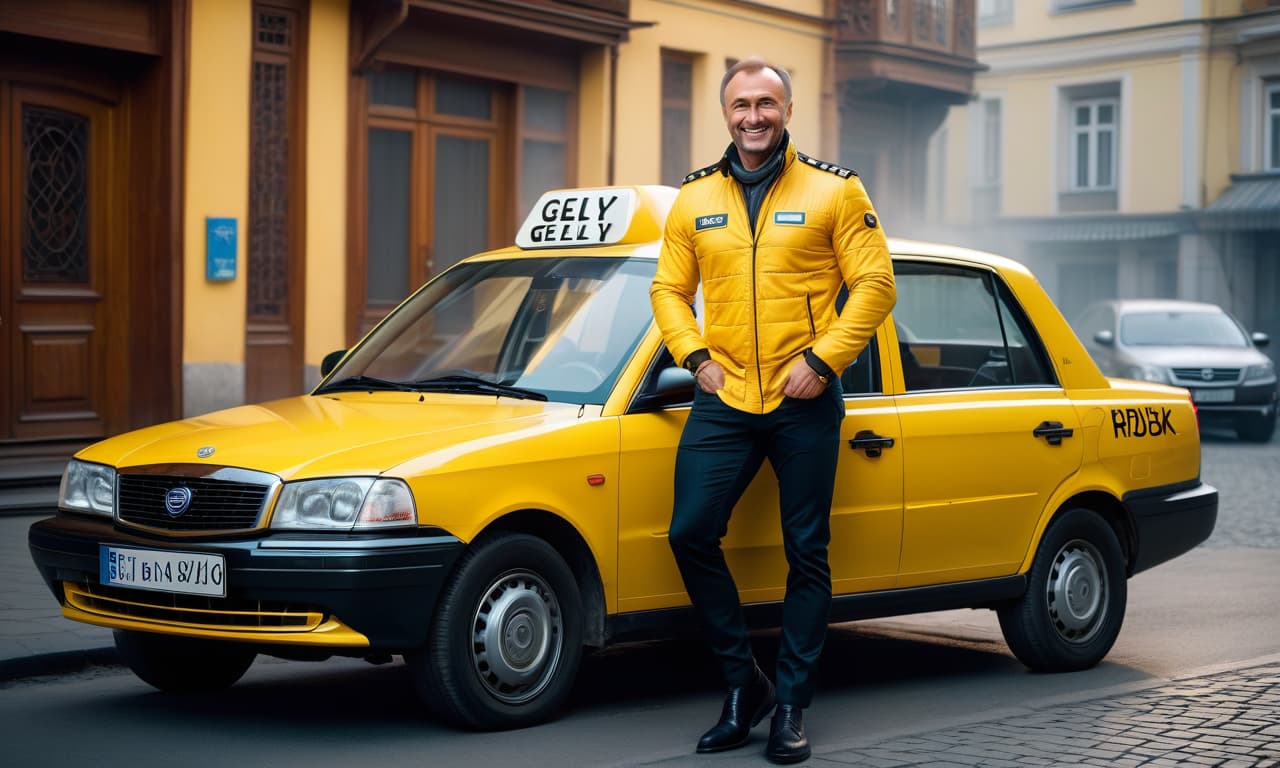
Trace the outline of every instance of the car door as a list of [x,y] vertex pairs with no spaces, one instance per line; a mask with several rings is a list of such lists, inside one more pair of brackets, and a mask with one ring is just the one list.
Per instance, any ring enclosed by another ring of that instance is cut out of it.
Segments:
[[[842,376],[847,414],[841,429],[841,452],[832,507],[832,538],[829,554],[834,592],[838,594],[891,587],[896,577],[902,525],[902,452],[897,448],[899,427],[892,397],[881,384],[888,380],[887,364],[877,352],[884,340],[884,330]],[[644,394],[654,389],[662,369],[674,366],[669,355],[661,349],[640,386],[636,405],[621,418],[618,574],[618,610],[624,612],[688,605],[689,601],[666,539],[672,508],[675,451],[690,408],[689,399],[656,407],[639,406]],[[722,546],[744,603],[780,600],[784,596],[787,567],[782,547],[776,479],[767,461],[735,509]],[[854,449],[848,443],[862,432],[860,448]]]
[[1023,560],[1047,499],[1062,481],[1078,469],[1082,455],[1082,433],[1076,411],[1057,382],[1044,347],[1022,309],[996,273],[988,269],[900,260],[895,265],[899,296],[890,333],[899,352],[895,376],[904,468],[904,521],[899,586],[915,586],[1013,574]]

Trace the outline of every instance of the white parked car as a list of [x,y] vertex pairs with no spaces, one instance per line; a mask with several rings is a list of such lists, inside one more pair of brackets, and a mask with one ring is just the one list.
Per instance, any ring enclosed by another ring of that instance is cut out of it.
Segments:
[[1274,363],[1258,349],[1269,345],[1269,337],[1264,332],[1247,333],[1239,322],[1220,307],[1212,304],[1174,300],[1139,299],[1102,301],[1089,306],[1072,324],[1104,375],[1171,384],[1189,389],[1202,424],[1224,424],[1232,427],[1241,439],[1268,443],[1274,432],[1277,414],[1277,378]]

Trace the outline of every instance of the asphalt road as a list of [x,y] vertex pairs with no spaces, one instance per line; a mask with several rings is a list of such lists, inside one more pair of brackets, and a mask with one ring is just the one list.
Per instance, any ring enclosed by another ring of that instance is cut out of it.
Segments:
[[[377,668],[346,659],[313,664],[260,659],[239,686],[216,696],[175,697],[158,694],[120,669],[104,668],[67,678],[31,679],[0,689],[0,741],[4,765],[184,766],[269,765],[343,766],[476,765],[766,765],[760,754],[766,729],[757,729],[753,746],[720,756],[693,756],[691,746],[718,713],[721,691],[701,648],[687,643],[657,643],[616,649],[587,659],[565,717],[546,726],[500,734],[463,733],[442,728],[419,708],[398,663]],[[1276,496],[1280,443],[1247,445],[1209,435],[1205,441],[1203,476],[1223,494],[1218,526],[1207,545],[1131,580],[1126,624],[1110,657],[1095,669],[1066,675],[1030,675],[1007,651],[989,611],[959,611],[833,626],[822,662],[821,691],[806,718],[817,764],[868,763],[868,743],[897,746],[924,732],[952,733],[965,724],[1028,722],[1073,712],[1093,700],[1145,691],[1159,698],[1170,680],[1280,661],[1280,511]],[[1076,764],[1069,727],[1061,734],[1062,764]],[[774,635],[757,636],[757,650],[767,663],[776,649]]]

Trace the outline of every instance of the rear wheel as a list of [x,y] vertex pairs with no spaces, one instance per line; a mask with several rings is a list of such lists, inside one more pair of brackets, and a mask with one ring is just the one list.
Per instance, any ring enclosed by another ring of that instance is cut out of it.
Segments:
[[1050,672],[1079,670],[1094,666],[1107,654],[1118,636],[1123,621],[1127,597],[1127,585],[1123,555],[1115,532],[1098,514],[1085,508],[1070,509],[1050,524],[1041,541],[1028,576],[1028,588],[1022,599],[997,611],[1001,628],[1012,653],[1031,670]]
[[256,652],[234,644],[141,632],[114,630],[115,645],[123,660],[140,679],[159,690],[172,693],[192,693],[218,691],[229,687],[240,679],[255,659]]
[[554,717],[572,687],[582,652],[582,603],[574,576],[562,557],[547,542],[527,534],[503,533],[480,540],[464,554],[441,595],[426,649],[406,657],[418,693],[445,721],[458,726],[490,730],[525,727]]

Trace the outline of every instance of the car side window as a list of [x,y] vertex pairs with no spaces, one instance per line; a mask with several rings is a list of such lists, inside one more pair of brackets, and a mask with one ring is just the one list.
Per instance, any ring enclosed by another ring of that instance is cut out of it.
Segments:
[[902,261],[895,264],[898,298],[894,316],[907,391],[1018,386],[1056,385],[1056,381],[1043,346],[1032,325],[1005,284],[993,272],[943,265]]

